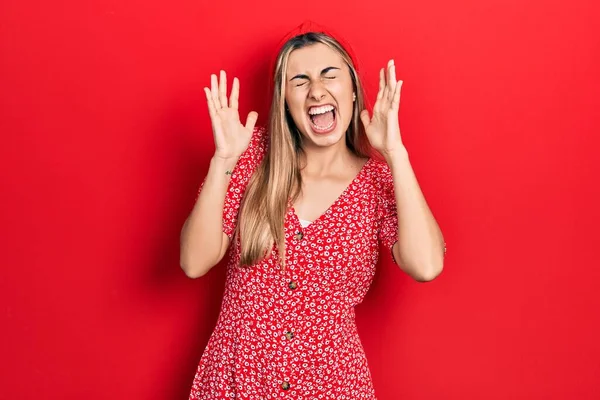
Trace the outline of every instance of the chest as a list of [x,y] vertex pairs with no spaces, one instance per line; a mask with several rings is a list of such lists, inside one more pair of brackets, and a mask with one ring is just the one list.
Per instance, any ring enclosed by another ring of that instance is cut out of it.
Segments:
[[347,196],[359,196],[360,188],[366,186],[364,181],[367,168],[368,161],[360,160],[360,162],[354,165],[350,164],[347,169],[342,172],[325,177],[312,175],[308,173],[302,174],[302,186],[299,195],[293,202],[294,211],[301,220],[312,221],[316,220],[339,202],[345,201]]
[[315,180],[313,181],[304,182],[301,193],[294,202],[294,210],[300,219],[308,221],[313,221],[317,219],[323,214],[335,203],[338,198],[342,197],[348,185],[334,180]]
[[288,210],[285,221],[285,227],[286,245],[291,249],[302,252],[309,248],[316,251],[315,256],[321,254],[327,257],[332,256],[336,257],[344,256],[370,248],[375,244],[377,238],[376,199],[372,192],[365,189],[351,186],[319,215],[310,221],[304,220],[293,206]]

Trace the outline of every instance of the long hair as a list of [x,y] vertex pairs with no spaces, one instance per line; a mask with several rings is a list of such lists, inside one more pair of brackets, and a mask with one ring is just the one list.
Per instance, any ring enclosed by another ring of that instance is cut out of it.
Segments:
[[283,45],[275,62],[273,78],[273,89],[268,126],[269,143],[267,153],[248,184],[240,212],[238,228],[241,244],[241,252],[240,265],[249,266],[264,258],[276,243],[281,265],[285,269],[285,245],[284,222],[288,208],[298,196],[302,187],[300,156],[303,151],[301,134],[286,108],[285,99],[287,65],[290,54],[294,50],[319,43],[325,44],[339,54],[348,66],[356,95],[351,122],[345,134],[346,145],[353,154],[360,157],[370,156],[373,152],[364,131],[360,118],[360,113],[365,105],[364,90],[351,58],[344,48],[334,38],[322,33],[309,32],[292,38]]

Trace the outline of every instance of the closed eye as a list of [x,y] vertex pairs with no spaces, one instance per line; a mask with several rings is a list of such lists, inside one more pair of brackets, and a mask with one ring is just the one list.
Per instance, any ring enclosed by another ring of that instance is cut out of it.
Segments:
[[[340,70],[340,68],[334,67],[327,67],[321,71],[320,76],[325,79],[331,79],[329,80],[335,79],[338,77],[336,76],[326,76],[327,73],[332,73]],[[290,81],[298,80],[303,82],[294,85],[297,87],[304,86],[310,79],[308,75],[304,74],[297,74],[290,79]]]

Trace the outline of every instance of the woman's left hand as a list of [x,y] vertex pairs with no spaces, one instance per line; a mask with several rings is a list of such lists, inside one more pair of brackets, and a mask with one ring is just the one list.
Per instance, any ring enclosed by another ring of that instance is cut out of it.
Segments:
[[404,146],[401,138],[398,118],[400,101],[400,96],[402,81],[396,81],[394,60],[389,60],[386,71],[382,68],[380,71],[379,89],[376,102],[373,108],[373,114],[370,118],[369,113],[366,109],[361,112],[360,117],[365,128],[368,139],[371,145],[384,156],[386,156],[399,150],[404,150]]

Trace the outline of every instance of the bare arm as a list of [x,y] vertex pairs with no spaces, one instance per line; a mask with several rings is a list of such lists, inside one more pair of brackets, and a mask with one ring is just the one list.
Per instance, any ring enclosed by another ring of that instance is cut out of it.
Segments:
[[227,98],[227,83],[225,71],[221,71],[219,83],[215,74],[211,76],[211,89],[205,88],[215,143],[215,154],[211,160],[209,170],[193,209],[182,227],[180,238],[180,265],[188,277],[197,278],[207,273],[210,269],[221,261],[229,246],[230,238],[223,230],[223,214],[225,200],[231,177],[231,173],[243,152],[248,148],[258,115],[254,112],[250,112],[247,118],[245,126],[241,124],[238,111],[239,81],[234,79],[230,99]]
[[441,273],[443,268],[445,248],[443,235],[424,197],[411,166],[407,151],[403,149],[396,152],[387,154],[386,160],[391,169],[394,185],[394,190],[398,213],[398,240],[393,247],[393,254],[401,268],[414,279],[422,282],[432,280]]
[[222,219],[225,197],[231,176],[226,172],[233,170],[236,160],[229,160],[213,157],[211,160],[209,170],[202,188],[194,207],[183,226],[180,239],[180,265],[188,277],[195,278],[202,276],[207,273],[210,269],[221,261],[229,246],[230,239],[222,230]]
[[422,193],[408,158],[408,153],[402,142],[398,118],[402,81],[396,81],[394,60],[389,60],[387,69],[380,69],[379,90],[371,119],[367,110],[361,111],[361,118],[371,145],[379,151],[385,158],[392,174],[398,223],[397,232],[399,239],[393,246],[392,250],[395,260],[405,272],[417,281],[430,281],[442,273],[445,250],[445,245],[442,233]]

